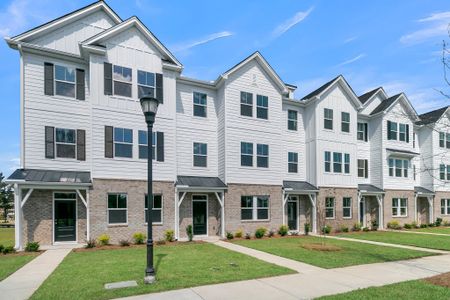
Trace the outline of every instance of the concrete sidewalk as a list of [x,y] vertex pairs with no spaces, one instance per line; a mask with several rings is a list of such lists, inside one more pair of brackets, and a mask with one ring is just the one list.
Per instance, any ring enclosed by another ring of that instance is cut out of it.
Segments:
[[347,292],[357,289],[390,284],[410,280],[421,279],[450,271],[450,255],[440,255],[410,260],[354,266],[334,269],[307,269],[305,273],[275,277],[203,286],[191,288],[123,298],[129,300],[167,300],[171,299],[190,300],[226,300],[230,299],[237,300],[243,300],[256,299],[260,300],[291,299],[310,299],[322,296]]
[[63,248],[61,249],[47,250],[11,275],[0,282],[0,299],[17,300],[24,300],[29,298],[39,287],[45,280],[56,268],[67,255],[71,252],[72,248]]
[[430,235],[445,236],[450,237],[450,234],[441,233],[427,232],[414,231],[400,230],[386,230],[384,231],[395,232],[405,233],[420,234]]

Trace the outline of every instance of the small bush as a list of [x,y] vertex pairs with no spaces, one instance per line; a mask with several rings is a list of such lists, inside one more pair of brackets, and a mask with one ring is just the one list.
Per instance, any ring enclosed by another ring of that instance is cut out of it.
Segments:
[[437,218],[435,224],[437,227],[441,226],[443,221],[443,219],[441,218]]
[[286,236],[288,233],[289,229],[287,225],[281,225],[279,228],[278,232],[280,236]]
[[130,241],[128,240],[120,240],[119,242],[120,246],[125,247],[130,246]]
[[427,225],[430,227],[435,227],[435,223],[431,223]]
[[0,254],[3,253],[4,245],[0,244]]
[[378,221],[376,220],[372,220],[371,223],[371,230],[373,231],[377,231],[379,226],[378,223]]
[[97,244],[97,243],[95,239],[88,239],[90,240],[86,240],[86,244],[85,248],[95,248]]
[[340,230],[343,232],[349,232],[349,228],[346,226],[342,226]]
[[276,232],[275,230],[270,230],[268,233],[268,237],[272,237],[275,236]]
[[16,251],[13,246],[5,246],[2,251],[3,254],[15,253]]
[[25,251],[30,252],[36,252],[38,251],[40,246],[39,242],[29,242],[26,244]]
[[364,227],[363,230],[364,232],[368,232],[371,230],[367,227]]
[[160,245],[165,245],[166,244],[166,240],[162,239],[159,240],[155,242],[157,243],[155,244]]
[[330,234],[332,229],[332,227],[328,225],[324,225],[326,226],[323,226],[322,231],[323,234]]
[[230,240],[234,238],[234,236],[232,232],[226,232],[226,237],[229,241]]
[[262,227],[258,228],[255,232],[255,237],[259,239],[263,237],[264,237],[265,233],[266,235],[267,229],[265,227]]
[[447,226],[446,227],[450,226],[450,221],[444,220],[443,222],[443,226]]
[[164,232],[165,238],[165,240],[168,242],[173,242],[174,240],[174,230],[167,230]]
[[245,235],[245,239],[251,239],[251,235],[248,231]]
[[311,225],[309,223],[305,223],[304,226],[304,231],[305,235],[308,235],[311,230]]
[[103,246],[104,245],[109,245],[110,239],[109,235],[105,234],[103,234],[98,237],[99,244]]
[[144,244],[146,237],[147,236],[143,233],[141,232],[137,232],[133,234],[133,240],[135,244]]
[[186,233],[188,237],[189,242],[191,242],[193,239],[193,227],[190,223],[186,228]]
[[234,236],[237,238],[242,238],[243,237],[243,233],[242,229],[240,229],[236,231]]
[[398,221],[394,220],[395,221],[391,221],[387,223],[387,228],[391,229],[398,230],[402,228],[399,223]]
[[426,228],[429,226],[426,224],[422,224],[421,223],[420,228]]
[[413,221],[411,224],[412,228],[419,228],[419,227],[416,221]]
[[357,231],[361,231],[362,227],[361,223],[357,222],[359,223],[355,223],[352,228],[352,231],[359,232]]
[[405,223],[404,226],[405,229],[412,229],[413,227],[411,224]]

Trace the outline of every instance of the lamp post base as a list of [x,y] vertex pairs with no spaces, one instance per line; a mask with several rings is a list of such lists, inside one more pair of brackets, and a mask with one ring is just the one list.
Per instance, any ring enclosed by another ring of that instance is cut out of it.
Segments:
[[144,277],[144,283],[147,284],[152,284],[156,282],[156,277],[153,275],[148,275]]

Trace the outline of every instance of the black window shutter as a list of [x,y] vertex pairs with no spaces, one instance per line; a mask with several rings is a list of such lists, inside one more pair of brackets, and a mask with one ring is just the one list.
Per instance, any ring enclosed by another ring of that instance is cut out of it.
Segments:
[[392,139],[391,132],[391,121],[387,121],[387,129],[388,137],[387,135],[388,140],[391,140]]
[[157,161],[164,161],[164,133],[162,132],[157,132],[157,143],[156,147],[157,153]]
[[406,124],[406,142],[409,143],[409,124]]
[[112,64],[105,62],[104,63],[104,94],[107,95],[112,95],[112,87],[113,83],[112,82]]
[[85,130],[78,129],[77,132],[77,160],[84,161],[86,160],[86,135]]
[[368,139],[368,123],[364,123],[365,140],[367,143]]
[[47,95],[54,95],[54,68],[52,63],[49,63],[45,62],[44,65],[44,94]]
[[76,69],[76,98],[79,100],[85,100],[85,71],[81,69]]
[[156,99],[158,99],[160,103],[163,103],[163,75],[159,73],[156,73]]
[[366,160],[364,161],[365,165],[365,178],[368,178],[368,160]]
[[55,158],[55,149],[54,145],[55,145],[54,131],[54,127],[46,126],[45,127],[45,158]]
[[105,157],[108,158],[113,158],[113,127],[111,126],[105,126]]

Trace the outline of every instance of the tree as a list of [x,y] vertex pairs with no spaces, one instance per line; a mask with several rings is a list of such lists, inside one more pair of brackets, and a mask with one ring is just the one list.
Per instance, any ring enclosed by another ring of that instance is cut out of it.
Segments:
[[0,173],[0,209],[3,213],[3,218],[6,223],[7,219],[7,217],[9,210],[13,209],[14,199],[14,194],[12,189],[11,186],[5,183],[3,173]]

